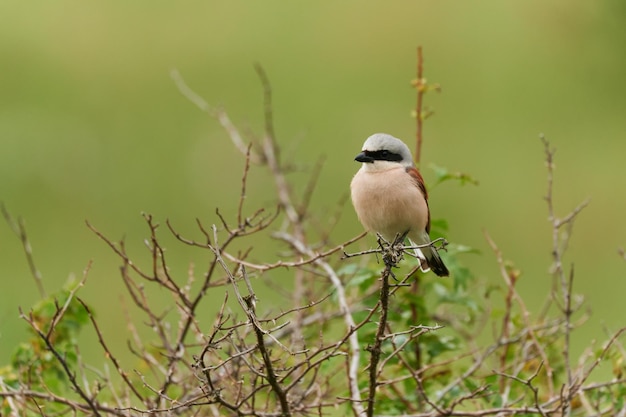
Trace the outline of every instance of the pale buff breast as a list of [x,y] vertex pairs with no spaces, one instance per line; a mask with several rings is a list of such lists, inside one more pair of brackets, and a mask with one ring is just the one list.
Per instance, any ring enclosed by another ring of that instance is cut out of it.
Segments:
[[411,176],[407,174],[404,167],[399,166],[385,171],[360,169],[354,177],[351,184],[351,195],[354,207],[361,222],[369,231],[381,233],[386,240],[392,240],[396,234],[411,230],[410,236],[420,235],[425,229],[428,219],[428,208],[422,193],[415,183]]

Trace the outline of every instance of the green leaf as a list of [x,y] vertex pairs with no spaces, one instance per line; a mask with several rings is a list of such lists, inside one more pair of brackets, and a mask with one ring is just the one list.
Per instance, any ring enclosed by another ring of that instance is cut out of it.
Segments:
[[436,180],[434,184],[432,185],[433,187],[442,183],[446,181],[452,180],[456,180],[462,185],[468,184],[478,185],[479,181],[472,177],[468,174],[457,171],[455,172],[450,172],[447,168],[443,167],[433,164],[429,165],[435,174]]

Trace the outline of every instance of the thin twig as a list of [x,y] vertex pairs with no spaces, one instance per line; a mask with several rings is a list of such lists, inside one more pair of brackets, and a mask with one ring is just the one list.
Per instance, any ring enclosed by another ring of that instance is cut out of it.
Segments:
[[543,417],[547,417],[547,415],[539,403],[539,390],[537,387],[533,386],[532,382],[538,375],[544,363],[540,363],[540,364],[535,371],[529,378],[525,380],[520,378],[513,375],[506,374],[502,372],[494,371],[494,373],[501,376],[521,383],[529,388],[533,393],[534,403],[536,408]]
[[[231,140],[238,150],[244,155],[248,152],[248,148],[238,128],[233,123],[227,113],[222,110],[211,107],[204,99],[187,85],[179,71],[175,69],[171,71],[171,76],[179,91],[182,95],[204,112],[210,116],[218,120],[223,129],[227,132]],[[251,162],[258,163],[262,162],[262,158],[255,152],[251,152]]]
[[[563,253],[566,247],[571,234],[571,228],[576,217],[589,204],[589,198],[578,206],[564,218],[560,219],[556,216],[553,200],[554,166],[554,155],[556,151],[550,144],[543,134],[539,137],[544,146],[545,159],[547,168],[547,190],[545,198],[548,210],[548,218],[551,224],[552,230],[552,243],[553,273],[560,283],[562,302],[562,312],[565,318],[564,329],[564,342],[563,353],[567,377],[567,385],[569,393],[565,400],[564,409],[568,416],[570,412],[569,402],[571,398],[571,389],[574,383],[570,355],[570,344],[572,325],[571,323],[573,311],[571,307],[571,295],[574,271],[572,265],[568,278],[563,267]],[[569,229],[562,242],[560,229],[567,225]]]
[[422,46],[417,46],[417,64],[416,77],[417,75],[416,84],[417,93],[416,112],[416,143],[415,162],[418,167],[421,160],[421,151],[423,139],[423,134],[422,136],[424,118],[422,113],[423,99],[426,86],[425,87],[426,82],[423,76],[423,63]]
[[143,397],[135,387],[121,367],[119,362],[109,349],[106,343],[99,327],[89,307],[81,298],[77,297],[77,299],[86,311],[96,333],[99,341],[105,352],[107,358],[111,360],[117,371],[124,381],[126,385],[135,395],[139,400],[144,401]]
[[25,225],[23,220],[20,216],[16,221],[10,214],[4,203],[0,201],[0,209],[6,222],[14,233],[20,240],[32,276],[34,280],[41,298],[46,298],[46,293],[43,285],[42,276],[35,264],[31,245],[27,235]]
[[[237,221],[240,228],[244,227],[243,222],[243,206],[246,195],[247,180],[250,166],[250,161],[251,143],[247,148],[244,169],[241,182],[241,189],[238,207],[237,214]],[[248,222],[248,219],[245,220]]]

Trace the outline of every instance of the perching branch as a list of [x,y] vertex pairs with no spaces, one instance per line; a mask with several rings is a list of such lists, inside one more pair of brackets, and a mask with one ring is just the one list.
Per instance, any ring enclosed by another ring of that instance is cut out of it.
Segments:
[[367,402],[367,417],[373,417],[374,412],[376,392],[378,384],[378,376],[379,372],[378,365],[382,351],[382,344],[385,338],[385,333],[387,325],[387,319],[389,307],[389,296],[390,292],[389,277],[395,277],[392,270],[402,260],[404,251],[403,243],[408,231],[403,234],[398,236],[391,244],[387,244],[382,238],[379,238],[379,245],[385,267],[380,278],[381,282],[379,304],[380,302],[380,314],[374,344],[366,349],[370,352],[369,373],[369,388]]

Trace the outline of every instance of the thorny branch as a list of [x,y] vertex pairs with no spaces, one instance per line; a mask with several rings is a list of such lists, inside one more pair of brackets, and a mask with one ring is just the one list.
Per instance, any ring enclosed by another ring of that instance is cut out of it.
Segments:
[[379,246],[383,255],[383,260],[385,267],[381,275],[380,302],[380,315],[376,334],[373,345],[368,347],[371,356],[369,366],[369,389],[367,401],[367,417],[373,417],[379,372],[378,366],[382,352],[382,344],[385,338],[385,333],[387,326],[387,317],[389,309],[389,297],[390,289],[389,280],[390,276],[395,277],[391,269],[397,266],[401,259],[404,251],[403,244],[405,238],[409,231],[397,236],[391,244],[388,244],[379,236]]

